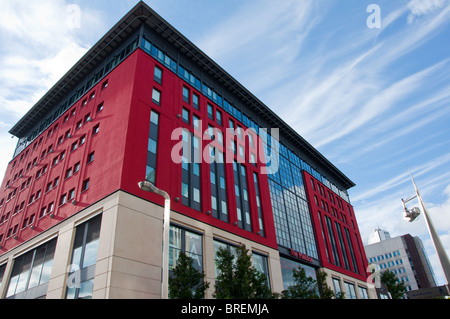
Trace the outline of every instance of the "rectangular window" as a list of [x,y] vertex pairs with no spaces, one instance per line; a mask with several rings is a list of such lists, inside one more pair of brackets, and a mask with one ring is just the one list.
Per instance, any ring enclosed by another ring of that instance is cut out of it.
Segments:
[[259,186],[258,175],[257,173],[253,173],[254,177],[254,181],[256,196],[256,200],[258,212],[259,229],[261,237],[265,237],[265,232],[263,214],[261,202],[260,188]]
[[[235,258],[233,259],[233,263],[237,262],[236,261],[236,255],[237,255],[236,251],[236,247],[229,244],[224,243],[220,241],[214,240],[213,243],[214,256],[215,260],[217,258],[217,254],[219,251],[220,250],[225,250],[231,253]],[[217,269],[217,265],[215,262],[215,277],[217,278],[219,274],[219,270]]]
[[346,298],[349,299],[357,299],[356,297],[356,293],[354,284],[349,283],[345,282],[344,281],[344,285],[346,290]]
[[182,166],[181,164],[182,172],[182,204],[201,212],[201,178],[200,165],[201,153],[200,148],[201,139],[186,129],[183,129],[182,135],[183,139],[183,147]]
[[69,272],[68,283],[68,288],[66,292],[66,299],[91,299],[93,292],[93,286],[97,256],[99,239],[100,235],[102,215],[98,215],[92,219],[76,228],[75,235],[74,244],[72,253],[71,268]]
[[156,176],[157,154],[158,147],[159,127],[159,114],[153,111],[152,110],[150,120],[150,127],[148,145],[147,159],[146,172],[146,180],[154,184],[156,180]]
[[[211,193],[212,213],[213,217],[221,220],[227,222],[229,222],[228,206],[226,204],[227,200],[227,192],[225,179],[226,177],[226,166],[223,160],[223,153],[217,149],[211,148],[210,151],[211,160],[210,169]],[[214,160],[215,156],[218,160]]]
[[163,73],[162,69],[157,66],[155,66],[154,73],[154,81],[160,84],[162,84],[162,73]]
[[199,96],[197,94],[193,93],[193,107],[198,110],[200,109],[199,104],[200,103],[199,100]]
[[89,188],[90,179],[88,179],[84,181],[82,185],[82,189],[81,192],[87,191]]
[[214,111],[213,106],[208,103],[207,108],[208,114],[208,118],[212,120],[214,120]]
[[237,209],[238,225],[240,228],[252,232],[252,225],[250,213],[250,206],[248,196],[248,184],[247,180],[246,167],[234,161],[233,163],[234,175],[235,188]]
[[189,104],[190,102],[190,92],[188,88],[184,87],[183,88],[183,101]]
[[179,254],[182,252],[194,260],[194,268],[203,273],[203,250],[202,235],[197,234],[174,226],[170,226],[169,263],[169,268],[171,271],[176,264],[178,259]]
[[89,164],[93,162],[94,158],[94,156],[95,152],[93,152],[89,154],[87,160],[87,164]]
[[65,194],[63,194],[60,199],[59,206],[61,206],[65,204],[66,203],[67,195]]
[[252,254],[252,262],[254,267],[262,274],[266,276],[266,281],[269,288],[271,287],[270,284],[270,279],[268,263],[268,259],[267,257],[254,252]]
[[183,121],[187,124],[190,124],[190,114],[188,110],[184,108],[183,109],[182,113],[182,117]]
[[161,99],[161,92],[159,91],[155,88],[154,87],[152,94],[152,100],[155,104],[160,105]]
[[7,288],[6,299],[33,299],[44,298],[47,292],[47,288],[53,263],[53,259],[56,246],[57,239],[54,239],[49,242],[19,257],[15,258],[11,276]]

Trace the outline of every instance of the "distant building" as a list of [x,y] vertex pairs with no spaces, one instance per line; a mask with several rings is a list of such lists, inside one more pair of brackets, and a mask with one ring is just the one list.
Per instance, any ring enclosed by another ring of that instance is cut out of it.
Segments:
[[384,240],[389,239],[391,238],[389,232],[380,229],[380,228],[376,228],[369,237],[369,239],[368,243],[371,244],[378,243]]
[[408,291],[416,290],[426,288],[436,287],[436,282],[433,271],[422,243],[421,239],[417,237],[413,237],[409,234],[392,238],[388,232],[377,228],[370,236],[369,245],[365,246],[365,249],[369,264],[375,264],[379,266],[381,271],[389,270],[398,276],[399,281],[403,282]]

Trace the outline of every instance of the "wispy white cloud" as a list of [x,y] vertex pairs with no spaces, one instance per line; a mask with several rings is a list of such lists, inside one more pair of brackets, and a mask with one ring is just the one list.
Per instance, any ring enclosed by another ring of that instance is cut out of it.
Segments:
[[[43,0],[37,1],[15,0],[1,0],[0,5],[0,67],[0,117],[3,124],[1,130],[2,141],[0,145],[0,174],[5,171],[7,164],[10,160],[17,141],[10,138],[6,131],[14,125],[43,95],[52,86],[77,62],[92,44],[86,35],[92,35],[91,30],[103,29],[104,16],[97,11],[77,7],[65,0]],[[99,37],[94,34],[95,40]]]

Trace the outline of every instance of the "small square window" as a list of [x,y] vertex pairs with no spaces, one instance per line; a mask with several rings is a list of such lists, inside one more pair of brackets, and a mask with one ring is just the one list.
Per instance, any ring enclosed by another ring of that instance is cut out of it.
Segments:
[[102,86],[102,90],[107,88],[108,86],[108,80],[107,80],[103,82]]

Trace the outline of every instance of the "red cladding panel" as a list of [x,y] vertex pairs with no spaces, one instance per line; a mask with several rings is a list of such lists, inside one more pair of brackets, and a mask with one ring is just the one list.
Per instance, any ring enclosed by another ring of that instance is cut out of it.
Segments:
[[[317,243],[322,265],[325,267],[364,281],[367,280],[367,270],[368,264],[354,212],[353,207],[324,185],[304,170],[304,177],[306,190],[312,213],[314,227],[317,235]],[[337,266],[332,249],[331,235],[325,221],[326,217],[330,220],[335,243],[337,248],[337,253],[341,267]],[[353,265],[351,256],[350,245],[344,229],[348,231],[358,270]],[[344,247],[341,246],[336,227],[336,223],[341,229]],[[348,262],[351,270],[344,269],[344,259],[343,248],[348,258]]]

